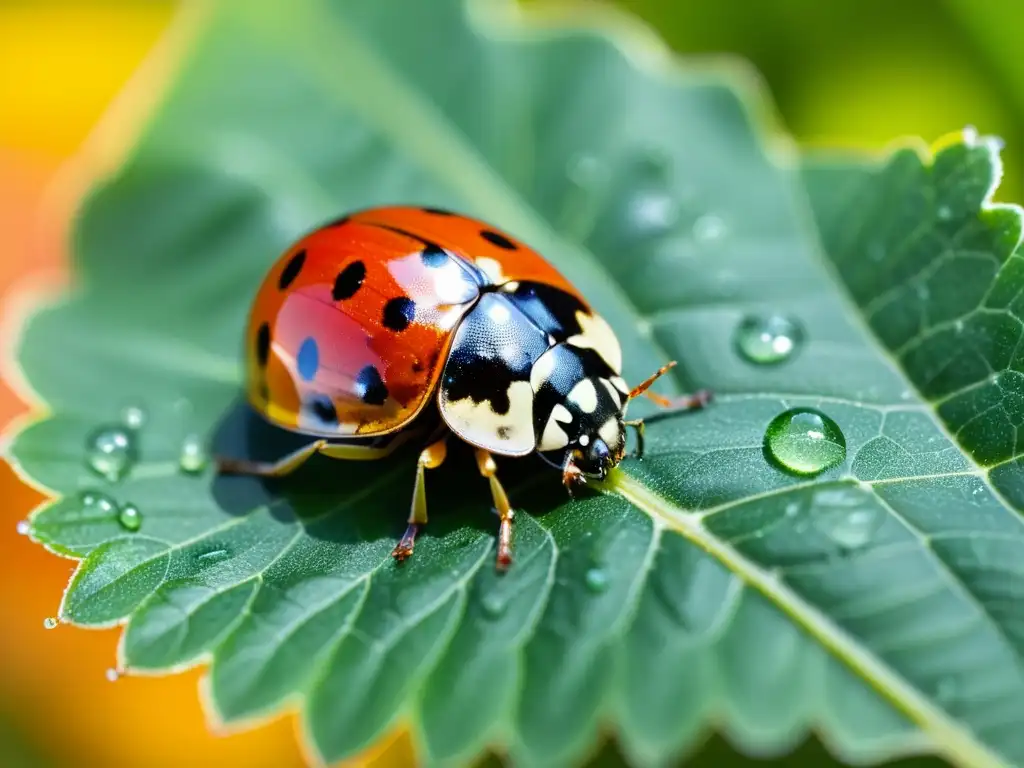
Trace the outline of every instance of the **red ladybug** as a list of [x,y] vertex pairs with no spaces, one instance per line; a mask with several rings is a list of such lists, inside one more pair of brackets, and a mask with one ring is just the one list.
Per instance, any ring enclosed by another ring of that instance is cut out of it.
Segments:
[[[286,475],[315,453],[343,459],[380,459],[411,439],[426,445],[420,454],[407,530],[392,554],[400,560],[412,554],[417,531],[427,520],[424,473],[444,462],[449,434],[474,446],[479,470],[488,480],[500,521],[497,561],[501,570],[510,565],[512,509],[497,476],[493,455],[522,456],[535,452],[560,469],[567,489],[589,477],[603,478],[625,456],[625,426],[636,427],[642,451],[642,421],[625,421],[626,403],[643,392],[674,363],[670,363],[632,390],[621,378],[621,349],[614,332],[562,275],[533,250],[484,222],[436,208],[390,207],[362,211],[322,227],[295,243],[268,272],[252,307],[246,338],[247,399],[272,424],[318,439],[274,464],[220,459],[220,471],[267,476]],[[704,392],[672,402],[648,393],[659,404],[693,409],[708,402]]]

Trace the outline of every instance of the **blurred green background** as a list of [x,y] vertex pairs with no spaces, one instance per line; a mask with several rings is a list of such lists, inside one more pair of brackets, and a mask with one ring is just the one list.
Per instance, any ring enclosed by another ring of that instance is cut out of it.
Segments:
[[[785,127],[803,146],[882,149],[898,138],[916,134],[930,141],[968,124],[1006,139],[1006,177],[997,197],[1010,202],[1024,200],[1020,159],[1024,158],[1024,63],[1018,55],[1024,0],[666,0],[621,0],[621,5],[650,23],[676,51],[688,55],[734,55],[746,58],[763,77]],[[302,766],[290,718],[253,732],[229,737],[211,735],[203,721],[196,689],[197,672],[166,679],[126,679],[111,685],[103,673],[113,663],[117,632],[44,631],[43,618],[54,614],[72,564],[48,554],[15,534],[15,526],[42,497],[0,469],[0,492],[7,501],[0,532],[0,766]],[[59,171],[76,152],[105,108],[159,40],[178,5],[162,0],[0,0],[0,281],[4,311],[12,311],[23,288],[65,280],[63,240],[70,183]],[[733,755],[718,739],[695,762],[703,767],[763,764]],[[822,747],[811,744],[773,766],[828,766]],[[376,765],[404,765],[411,761],[408,743],[400,737],[375,756]],[[0,389],[0,425],[26,410],[11,391]],[[935,760],[909,759],[896,763],[903,768],[941,765]],[[618,762],[608,753],[604,765]]]

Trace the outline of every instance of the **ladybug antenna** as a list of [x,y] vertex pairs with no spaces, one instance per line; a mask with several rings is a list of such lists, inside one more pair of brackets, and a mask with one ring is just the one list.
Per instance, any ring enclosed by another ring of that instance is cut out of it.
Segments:
[[671,361],[664,365],[653,374],[631,391],[628,396],[629,401],[643,394],[659,378],[677,365],[677,361]]

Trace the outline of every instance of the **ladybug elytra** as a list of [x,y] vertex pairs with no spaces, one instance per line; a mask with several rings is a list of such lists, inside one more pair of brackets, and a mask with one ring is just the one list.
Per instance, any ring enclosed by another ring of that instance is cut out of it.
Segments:
[[510,565],[513,510],[496,474],[495,456],[524,456],[535,452],[560,470],[566,487],[604,476],[626,455],[626,426],[637,429],[638,453],[642,452],[643,421],[624,419],[628,401],[644,392],[660,405],[688,409],[706,404],[707,392],[669,401],[646,390],[673,362],[631,390],[621,377],[622,353],[614,332],[562,275],[536,252],[484,222],[435,208],[389,207],[361,211],[315,230],[292,245],[268,272],[252,306],[246,338],[247,400],[269,423],[316,439],[273,464],[221,458],[220,471],[265,476],[287,475],[315,453],[343,459],[380,459],[412,439],[425,446],[419,457],[408,528],[392,554],[399,560],[412,554],[417,531],[427,522],[425,471],[443,463],[450,434],[474,446],[479,472],[488,479],[500,521],[497,561],[500,570]]

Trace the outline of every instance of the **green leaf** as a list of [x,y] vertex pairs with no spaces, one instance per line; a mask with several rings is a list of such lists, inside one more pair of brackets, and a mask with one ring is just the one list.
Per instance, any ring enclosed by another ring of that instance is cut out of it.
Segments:
[[[62,606],[62,618],[86,626],[127,620],[120,661],[130,670],[169,670],[210,660],[208,704],[218,719],[239,723],[299,704],[310,744],[325,761],[354,755],[399,721],[410,723],[427,760],[462,763],[490,744],[525,765],[577,762],[610,724],[633,762],[658,765],[694,747],[714,725],[750,753],[784,753],[814,730],[845,760],[868,761],[929,749],[962,766],[994,766],[1024,760],[1020,558],[1024,527],[1013,506],[1023,493],[1016,436],[1022,404],[1015,366],[1018,215],[984,205],[995,176],[993,143],[968,137],[928,162],[903,152],[883,166],[854,161],[797,171],[771,157],[750,115],[766,108],[738,71],[675,66],[633,21],[593,10],[584,29],[522,23],[504,2],[373,0],[331,3],[306,0],[278,13],[254,4],[220,4],[196,25],[176,78],[121,167],[91,191],[75,228],[76,291],[30,318],[18,345],[21,370],[52,413],[16,435],[11,451],[22,472],[63,497],[32,516],[32,536],[57,552],[83,559]],[[531,459],[501,462],[502,477],[518,510],[515,566],[503,577],[493,571],[494,532],[486,485],[460,451],[428,478],[432,520],[411,561],[398,567],[389,556],[410,500],[414,453],[371,464],[321,460],[274,484],[179,469],[183,447],[199,434],[216,452],[270,457],[295,445],[240,406],[241,330],[251,297],[269,263],[300,233],[349,209],[397,201],[462,209],[508,229],[547,255],[594,303],[623,339],[628,380],[638,382],[669,357],[682,361],[668,387],[716,389],[718,400],[704,412],[651,423],[645,459],[627,460],[601,493],[568,500],[555,474]],[[795,405],[819,408],[840,426],[848,449],[843,463],[813,478],[789,476],[767,460],[762,445],[769,421]],[[148,418],[136,436],[139,459],[120,483],[104,481],[84,463],[89,434],[131,405],[142,405]],[[737,355],[733,336],[741,319],[758,312],[783,312],[800,322],[807,340],[781,365],[754,365]],[[84,490],[142,510],[137,533],[119,526],[115,504],[85,503]]]

